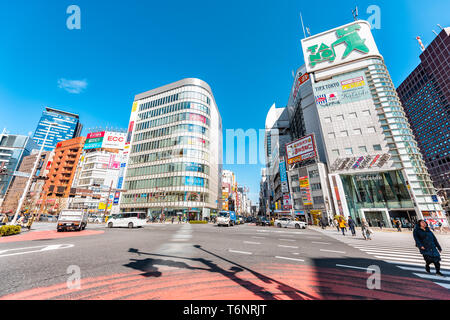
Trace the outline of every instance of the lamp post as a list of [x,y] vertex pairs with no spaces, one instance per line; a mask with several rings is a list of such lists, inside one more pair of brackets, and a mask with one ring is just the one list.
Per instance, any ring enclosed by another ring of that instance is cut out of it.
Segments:
[[11,225],[14,225],[20,212],[22,206],[28,192],[39,162],[49,134],[51,130],[52,126],[56,126],[59,124],[55,123],[50,123],[47,130],[45,137],[40,150],[38,154],[35,162],[33,168],[29,177],[23,193],[19,201],[17,209],[13,219],[11,222]]

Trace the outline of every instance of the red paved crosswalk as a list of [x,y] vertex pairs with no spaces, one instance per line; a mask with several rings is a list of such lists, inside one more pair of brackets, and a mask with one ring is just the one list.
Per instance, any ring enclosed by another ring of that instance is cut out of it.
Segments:
[[58,239],[71,237],[75,237],[95,235],[104,233],[104,231],[98,230],[87,230],[76,232],[58,232],[55,230],[49,230],[45,231],[33,231],[24,233],[17,235],[5,237],[0,237],[0,243],[4,243],[24,241],[42,240],[49,239]]

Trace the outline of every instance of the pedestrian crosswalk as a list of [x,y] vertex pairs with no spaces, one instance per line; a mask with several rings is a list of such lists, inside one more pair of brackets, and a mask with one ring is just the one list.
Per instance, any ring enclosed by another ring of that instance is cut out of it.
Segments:
[[414,241],[411,236],[407,237],[397,234],[388,234],[376,233],[372,240],[365,240],[360,236],[352,237],[351,235],[343,236],[335,231],[327,230],[319,230],[329,236],[363,252],[375,258],[394,265],[403,270],[412,272],[415,276],[432,281],[436,284],[450,290],[450,251],[444,247],[441,256],[441,272],[445,277],[437,276],[435,273],[434,264],[431,265],[431,273],[427,273],[424,268],[425,264],[423,257],[415,246]]

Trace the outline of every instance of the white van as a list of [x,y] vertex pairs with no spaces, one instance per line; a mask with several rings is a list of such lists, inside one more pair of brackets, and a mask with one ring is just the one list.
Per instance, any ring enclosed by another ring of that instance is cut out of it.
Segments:
[[146,225],[146,213],[140,212],[124,212],[126,213],[112,214],[108,220],[106,225],[108,228],[119,227],[136,228],[140,228]]

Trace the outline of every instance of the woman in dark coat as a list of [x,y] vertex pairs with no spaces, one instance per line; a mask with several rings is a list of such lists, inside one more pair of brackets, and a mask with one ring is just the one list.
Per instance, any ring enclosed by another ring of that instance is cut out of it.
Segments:
[[426,263],[426,271],[430,274],[430,264],[433,263],[436,269],[436,275],[443,276],[443,275],[440,271],[440,260],[441,262],[440,252],[442,252],[442,249],[437,239],[433,233],[429,228],[427,223],[423,220],[419,220],[417,224],[413,233],[414,238],[417,246],[420,250],[420,252],[423,256]]

